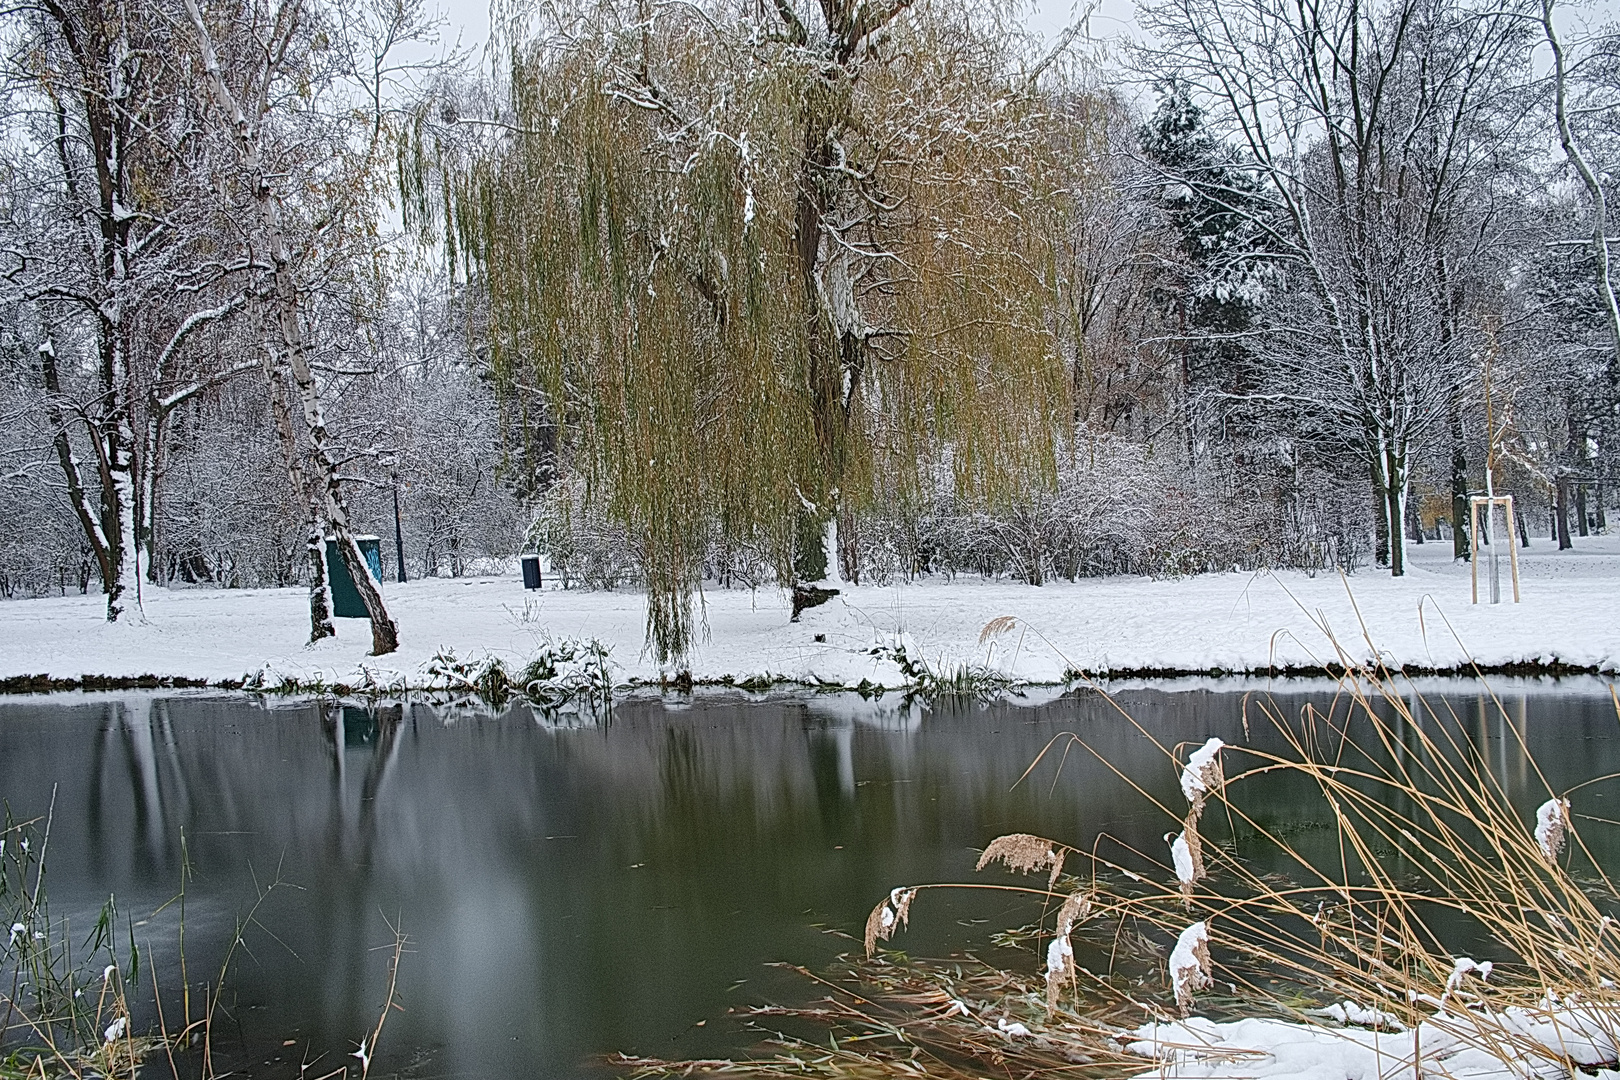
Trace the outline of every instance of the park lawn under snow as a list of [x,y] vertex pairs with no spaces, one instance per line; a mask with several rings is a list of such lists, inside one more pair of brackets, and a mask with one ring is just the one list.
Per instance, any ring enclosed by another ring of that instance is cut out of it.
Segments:
[[[937,671],[966,663],[987,665],[1023,681],[1055,682],[1069,669],[1100,673],[1149,669],[1249,671],[1336,661],[1325,626],[1354,660],[1371,657],[1371,645],[1399,664],[1438,668],[1535,662],[1620,669],[1620,536],[1580,538],[1574,551],[1558,552],[1545,538],[1522,550],[1523,603],[1471,606],[1467,566],[1450,562],[1449,543],[1413,547],[1413,570],[1402,580],[1368,569],[1342,579],[1337,573],[1223,573],[1179,579],[1099,578],[1034,587],[1015,582],[936,578],[886,587],[854,587],[790,624],[788,597],[779,589],[705,591],[699,617],[706,628],[691,660],[697,679],[768,677],[793,680],[900,686],[905,680],[892,659],[872,653],[900,641]],[[158,676],[223,681],[258,672],[355,684],[364,666],[382,680],[424,685],[423,667],[440,649],[523,661],[546,639],[595,638],[610,646],[619,678],[655,679],[660,672],[644,647],[645,599],[638,591],[524,591],[515,577],[428,579],[384,586],[402,646],[390,657],[369,658],[369,631],[364,620],[338,620],[338,639],[307,648],[307,596],[303,590],[146,590],[145,625],[107,625],[99,595],[0,602],[0,677]],[[986,645],[978,640],[987,622],[1010,614],[1021,622]],[[1503,559],[1503,599],[1511,600]]]

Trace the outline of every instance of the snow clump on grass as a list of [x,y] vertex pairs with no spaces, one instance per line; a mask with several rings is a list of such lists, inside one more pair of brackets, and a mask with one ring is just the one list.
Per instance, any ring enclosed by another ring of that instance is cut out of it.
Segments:
[[1196,833],[1183,830],[1170,841],[1170,846],[1175,874],[1182,887],[1184,893],[1190,896],[1191,887],[1204,876],[1204,869],[1202,865],[1201,852]]
[[1075,984],[1077,973],[1074,951],[1070,936],[1075,926],[1089,916],[1092,904],[1090,893],[1075,892],[1068,897],[1060,910],[1056,935],[1048,947],[1045,977],[1048,1007],[1055,1009],[1063,987]]
[[1219,790],[1223,782],[1219,757],[1219,752],[1226,745],[1221,739],[1213,737],[1190,756],[1180,776],[1181,789],[1195,811],[1201,811],[1208,795]]
[[872,954],[877,941],[891,939],[897,930],[908,925],[910,906],[918,891],[914,888],[908,889],[896,888],[871,911],[866,924],[864,936],[865,949],[868,956]]
[[1453,960],[1453,969],[1446,982],[1446,992],[1449,993],[1460,988],[1466,975],[1470,973],[1476,974],[1481,981],[1487,981],[1495,966],[1492,961],[1477,962],[1467,957],[1458,957]]
[[1198,921],[1182,931],[1170,956],[1169,968],[1176,1001],[1184,1013],[1191,1010],[1196,992],[1212,986],[1211,963],[1208,949],[1209,937],[1206,921]]
[[1381,1010],[1360,1005],[1348,1000],[1339,1003],[1335,1003],[1319,1010],[1308,1010],[1310,1014],[1334,1020],[1342,1024],[1395,1032],[1405,1031],[1405,1026],[1394,1014]]
[[1567,798],[1553,798],[1542,804],[1537,811],[1534,835],[1541,852],[1549,863],[1556,863],[1566,844],[1569,826],[1570,802]]

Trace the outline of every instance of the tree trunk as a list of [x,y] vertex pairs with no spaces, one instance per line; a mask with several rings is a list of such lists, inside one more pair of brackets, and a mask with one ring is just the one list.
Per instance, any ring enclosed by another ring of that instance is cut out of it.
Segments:
[[139,507],[140,514],[139,539],[149,583],[160,584],[161,573],[156,556],[156,507],[158,487],[159,452],[166,415],[157,401],[155,392],[148,404],[143,447]]
[[1574,484],[1576,518],[1578,535],[1584,538],[1589,536],[1588,514],[1587,510],[1586,483],[1577,480]]
[[851,585],[860,585],[860,545],[857,519],[854,514],[846,509],[839,509],[838,552],[840,567],[844,580]]
[[[301,302],[285,237],[275,176],[264,165],[262,116],[246,116],[226,83],[212,41],[196,0],[184,0],[196,34],[204,65],[233,135],[257,205],[258,227],[254,242],[270,260],[274,307],[283,361],[291,374],[302,408],[308,442],[309,486],[305,489],[318,500],[343,561],[368,614],[372,631],[373,655],[382,655],[398,649],[398,632],[355,541],[316,382],[309,363],[307,344],[303,332]],[[273,81],[280,52],[272,47],[260,76],[263,82],[254,98],[263,102]],[[321,613],[316,608],[312,582],[312,624],[319,631]],[[296,20],[290,20],[279,31],[290,36]]]
[[392,492],[395,521],[396,570],[398,583],[403,583],[407,582],[407,576],[400,509],[397,477]]
[[1587,536],[1587,529],[1584,516],[1584,495],[1580,483],[1588,469],[1588,435],[1581,406],[1571,394],[1565,398],[1565,411],[1568,430],[1565,457],[1567,465],[1559,477],[1559,508],[1558,512],[1561,534],[1560,549],[1572,546],[1570,539],[1571,488],[1574,492],[1578,520],[1576,524],[1580,535]]
[[268,388],[271,411],[293,495],[303,510],[306,554],[309,564],[309,602],[311,629],[310,644],[337,635],[333,618],[329,576],[325,553],[323,518],[319,502],[309,485],[293,414],[288,399],[285,373],[272,351],[266,349],[262,362]]
[[1450,422],[1452,446],[1451,467],[1452,517],[1454,559],[1466,561],[1470,558],[1470,551],[1468,531],[1469,523],[1469,492],[1466,455],[1465,450],[1460,406],[1454,398],[1452,404]]
[[1561,476],[1557,478],[1556,491],[1555,516],[1555,530],[1557,537],[1559,550],[1567,550],[1573,546],[1570,534],[1568,517],[1569,511],[1569,476]]
[[1392,576],[1399,577],[1405,574],[1406,545],[1404,528],[1400,526],[1404,520],[1409,480],[1406,447],[1391,441],[1385,444],[1383,473],[1387,481],[1385,488],[1386,503],[1384,516],[1389,547],[1389,565]]
[[310,566],[309,600],[311,617],[311,644],[336,635],[332,612],[333,606],[329,570],[326,559],[326,547],[318,509],[313,502],[306,499],[307,514],[306,527],[306,553]]
[[1380,448],[1374,457],[1372,472],[1375,560],[1376,566],[1390,567],[1390,553],[1391,531],[1389,525],[1389,486],[1385,469],[1384,451]]
[[108,470],[111,482],[110,496],[113,525],[109,539],[109,561],[113,574],[113,584],[107,595],[107,621],[115,622],[127,615],[138,620],[141,616],[140,546],[137,542],[136,489],[134,439],[123,394],[114,391],[114,411],[108,422]]

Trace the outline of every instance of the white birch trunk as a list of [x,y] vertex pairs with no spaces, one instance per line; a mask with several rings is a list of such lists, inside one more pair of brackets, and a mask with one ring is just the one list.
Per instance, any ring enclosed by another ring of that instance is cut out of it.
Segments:
[[822,541],[827,568],[825,580],[833,587],[840,588],[846,585],[842,570],[839,537],[838,514],[835,509],[828,519],[823,531]]
[[1606,196],[1600,179],[1577,145],[1569,119],[1567,99],[1567,68],[1565,54],[1553,22],[1554,0],[1542,0],[1542,24],[1554,61],[1555,114],[1561,144],[1566,156],[1580,177],[1592,202],[1593,216],[1592,243],[1597,266],[1597,282],[1610,334],[1611,357],[1609,367],[1612,378],[1620,379],[1620,305],[1617,300],[1611,276],[1611,262],[1608,250]]
[[[301,318],[301,305],[284,234],[274,176],[265,168],[261,130],[255,123],[262,118],[274,71],[271,65],[261,71],[262,84],[256,88],[258,115],[250,119],[227,86],[208,30],[196,0],[185,0],[186,9],[198,35],[203,63],[235,140],[257,204],[258,227],[255,243],[270,260],[277,322],[283,360],[290,370],[302,409],[308,440],[310,474],[306,490],[318,501],[343,561],[370,617],[374,656],[393,652],[398,646],[397,628],[354,540],[319,397],[319,390],[309,365]],[[291,35],[297,22],[297,0],[289,0],[275,21],[280,35]],[[312,582],[312,622],[318,622],[317,589],[329,600],[323,549],[320,553],[321,582]],[[272,66],[280,47],[265,50]],[[310,544],[324,548],[312,534]]]

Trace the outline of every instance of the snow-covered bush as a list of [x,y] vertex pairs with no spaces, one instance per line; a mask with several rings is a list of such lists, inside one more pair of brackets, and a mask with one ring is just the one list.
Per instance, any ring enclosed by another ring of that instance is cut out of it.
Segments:
[[[1055,488],[989,507],[959,499],[943,477],[922,498],[893,498],[861,511],[839,534],[846,551],[854,549],[859,584],[883,585],[927,575],[1009,578],[1039,585],[1051,580],[1123,574],[1173,577],[1215,571],[1279,568],[1352,570],[1371,559],[1371,522],[1366,494],[1326,469],[1295,465],[1274,447],[1266,460],[1250,461],[1243,473],[1189,465],[1184,456],[1159,452],[1123,436],[1086,436],[1061,463]],[[555,483],[542,502],[533,530],[536,546],[549,553],[565,587],[612,588],[641,583],[640,556],[626,531],[586,502],[584,481],[574,476]],[[781,583],[782,573],[767,537],[749,543],[727,540],[716,522],[704,560],[704,578],[711,586],[752,588]]]
[[638,583],[640,579],[639,562],[625,529],[610,519],[601,509],[592,507],[586,502],[584,481],[576,476],[556,482],[542,497],[530,534],[535,548],[548,554],[554,572],[564,588],[611,589]]
[[423,667],[431,689],[459,696],[472,696],[498,708],[515,697],[548,711],[567,707],[591,710],[610,706],[614,682],[610,648],[593,638],[585,641],[570,639],[544,641],[528,661],[518,668],[498,657],[461,658],[450,648],[443,648]]

